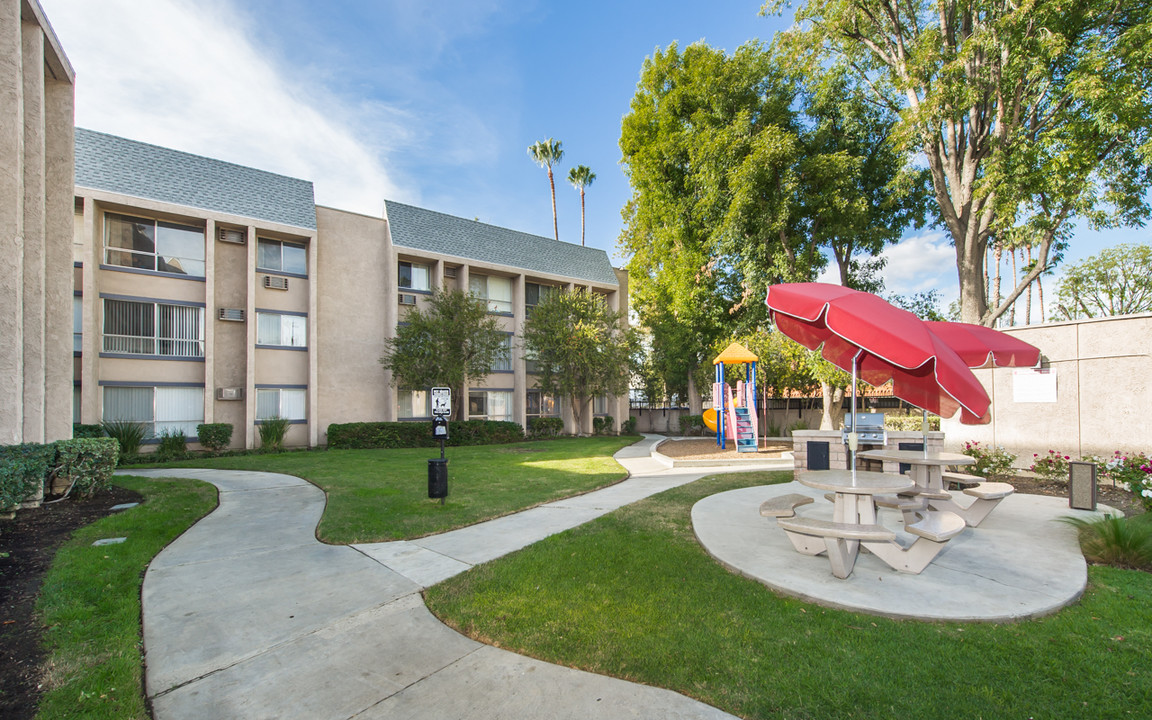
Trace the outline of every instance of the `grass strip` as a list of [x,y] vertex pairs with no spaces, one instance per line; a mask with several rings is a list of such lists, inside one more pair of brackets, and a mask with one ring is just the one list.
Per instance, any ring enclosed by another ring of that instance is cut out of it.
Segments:
[[458,447],[447,449],[449,494],[445,503],[427,498],[427,459],[439,456],[437,448],[352,450],[332,450],[253,455],[177,462],[163,467],[204,467],[285,473],[309,480],[327,492],[327,505],[316,534],[324,543],[343,544],[408,539],[455,529],[610,485],[626,477],[624,469],[611,457],[616,451],[636,441],[636,437],[596,437],[588,438],[567,438],[502,445]]
[[[43,641],[49,654],[45,683],[46,689],[39,706],[37,720],[84,718],[118,720],[149,718],[144,701],[140,590],[144,572],[151,559],[190,526],[217,506],[216,489],[209,484],[190,480],[160,480],[119,476],[113,482],[140,493],[146,498],[139,506],[116,513],[77,530],[56,555],[42,587],[36,612],[45,629]],[[92,546],[97,539],[127,537],[122,544]]]
[[715,476],[654,496],[456,577],[426,591],[427,604],[443,621],[475,638],[543,660],[676,690],[742,717],[826,720],[873,718],[1095,718],[1152,717],[1152,670],[1146,660],[1152,650],[1152,574],[1104,567],[1090,568],[1090,587],[1082,601],[1050,617],[1008,624],[901,621],[830,609],[775,594],[762,585],[729,572],[708,556],[695,540],[690,521],[691,506],[702,497],[735,488],[790,480],[790,473]]

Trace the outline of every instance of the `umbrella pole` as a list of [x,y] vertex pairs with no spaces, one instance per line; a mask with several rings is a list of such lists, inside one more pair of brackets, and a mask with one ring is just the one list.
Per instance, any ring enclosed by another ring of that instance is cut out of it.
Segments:
[[857,468],[856,455],[858,445],[857,420],[857,394],[858,360],[863,351],[861,348],[853,358],[851,384],[851,430],[848,435],[852,481],[855,485]]
[[922,410],[923,415],[922,418],[922,431],[923,437],[922,444],[924,456],[926,459],[928,456],[928,432],[929,428],[926,408]]

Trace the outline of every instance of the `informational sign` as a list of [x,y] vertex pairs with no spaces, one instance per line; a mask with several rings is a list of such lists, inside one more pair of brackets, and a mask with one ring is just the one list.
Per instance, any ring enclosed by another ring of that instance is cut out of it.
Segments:
[[451,393],[450,388],[444,387],[436,387],[431,389],[432,415],[440,417],[448,417],[451,413]]
[[1017,403],[1057,403],[1057,375],[1055,369],[1050,368],[1042,369],[1013,369],[1013,401]]

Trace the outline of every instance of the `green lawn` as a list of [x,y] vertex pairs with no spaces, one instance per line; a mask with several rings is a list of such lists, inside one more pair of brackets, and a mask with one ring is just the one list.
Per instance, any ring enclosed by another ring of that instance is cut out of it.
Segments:
[[693,536],[689,513],[696,500],[731,488],[790,480],[791,473],[753,473],[712,477],[650,498],[456,577],[426,591],[429,607],[446,622],[478,638],[533,657],[673,689],[743,717],[830,720],[842,718],[1152,718],[1152,574],[1101,567],[1090,568],[1090,588],[1081,602],[1047,618],[1002,625],[898,621],[829,609],[774,594],[758,583],[730,573],[705,554]]
[[436,448],[373,450],[334,450],[226,457],[169,464],[164,467],[204,467],[278,472],[303,477],[327,492],[327,506],[317,532],[322,542],[341,544],[409,539],[462,527],[609,485],[626,478],[626,471],[611,457],[616,451],[636,441],[635,437],[562,438],[504,445],[447,448],[449,495],[445,504],[427,498],[427,459],[440,456]]
[[[148,562],[176,537],[216,506],[217,496],[213,485],[189,480],[163,480],[117,477],[115,483],[143,494],[144,503],[76,530],[69,542],[58,551],[43,584],[36,612],[45,629],[43,642],[49,654],[46,690],[38,709],[37,719],[84,718],[115,720],[147,720],[142,676],[140,587]],[[95,539],[126,537],[126,542],[114,545],[93,547]]]

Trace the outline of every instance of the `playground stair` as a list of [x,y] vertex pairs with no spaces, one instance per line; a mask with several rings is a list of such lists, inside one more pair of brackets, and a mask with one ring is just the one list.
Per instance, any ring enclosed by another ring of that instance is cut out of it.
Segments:
[[757,441],[756,434],[748,407],[734,407],[737,447],[737,452],[757,452]]

